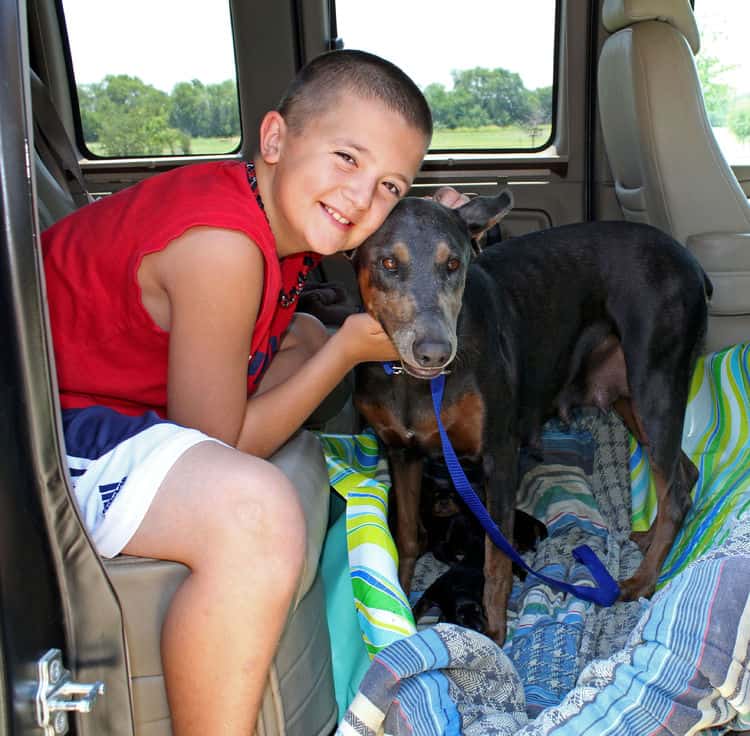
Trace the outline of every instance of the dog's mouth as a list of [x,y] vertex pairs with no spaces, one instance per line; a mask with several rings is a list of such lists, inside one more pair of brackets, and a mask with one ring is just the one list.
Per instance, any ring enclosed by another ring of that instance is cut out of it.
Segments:
[[401,364],[405,373],[415,378],[425,380],[430,380],[444,373],[448,373],[445,366],[426,368],[413,366],[402,361]]

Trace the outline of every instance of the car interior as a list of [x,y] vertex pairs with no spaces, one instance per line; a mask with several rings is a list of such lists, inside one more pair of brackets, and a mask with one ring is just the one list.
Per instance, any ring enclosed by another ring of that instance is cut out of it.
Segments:
[[[252,158],[258,122],[303,62],[330,48],[349,48],[349,15],[337,0],[295,0],[287,4],[228,0],[241,126],[238,146],[224,153],[118,155],[96,154],[84,139],[72,30],[65,25],[71,3],[60,0],[2,0],[2,147],[3,339],[10,341],[3,377],[3,452],[18,456],[0,475],[3,514],[27,513],[35,529],[22,541],[19,530],[0,534],[2,625],[0,669],[8,683],[26,680],[43,648],[58,647],[77,682],[103,682],[106,690],[89,713],[70,714],[70,725],[77,734],[169,736],[171,728],[159,650],[160,629],[169,601],[188,570],[180,564],[121,555],[109,561],[98,558],[72,499],[65,466],[39,248],[39,232],[92,198],[105,196],[152,175],[199,160]],[[734,162],[726,157],[711,126],[696,63],[703,42],[696,15],[706,0],[679,0],[545,0],[539,4],[548,17],[551,101],[548,139],[541,145],[432,148],[411,193],[427,196],[446,184],[470,195],[495,193],[505,185],[513,191],[515,206],[502,225],[503,237],[585,220],[621,219],[656,224],[692,251],[714,282],[706,352],[748,340],[750,327],[750,157]],[[307,565],[267,684],[256,733],[260,736],[323,736],[334,732],[339,716],[334,695],[324,591],[318,565],[330,520],[328,472],[313,429],[353,433],[359,426],[345,386],[271,459],[292,479],[302,497],[308,524]],[[0,701],[0,733],[37,733],[35,709],[18,705],[23,696],[8,690]],[[321,264],[319,280],[343,283],[354,301],[358,293],[349,261],[334,255]],[[31,575],[51,581],[45,610],[26,615],[42,594],[18,581],[27,564]],[[144,25],[144,38],[132,40],[133,46],[160,42],[171,30]],[[500,3],[505,21],[511,23],[516,2]],[[46,646],[38,640],[49,632],[53,640]],[[116,18],[104,35],[116,35]],[[359,10],[363,24],[371,11]]]

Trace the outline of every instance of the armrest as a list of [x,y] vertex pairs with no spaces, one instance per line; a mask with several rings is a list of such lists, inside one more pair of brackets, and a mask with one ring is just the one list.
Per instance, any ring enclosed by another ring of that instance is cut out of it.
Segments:
[[688,249],[698,260],[713,283],[714,292],[709,311],[715,315],[743,315],[750,314],[750,233],[734,233],[710,232],[688,236],[686,244]]

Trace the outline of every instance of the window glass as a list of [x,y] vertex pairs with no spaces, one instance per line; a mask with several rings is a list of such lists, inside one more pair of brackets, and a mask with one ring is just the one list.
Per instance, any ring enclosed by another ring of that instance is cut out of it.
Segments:
[[458,6],[454,0],[380,0],[375,7],[364,12],[362,0],[335,0],[337,32],[346,48],[360,49],[380,55],[400,66],[424,91],[433,112],[435,131],[432,150],[503,150],[543,148],[550,140],[552,119],[556,2],[552,0],[463,0]]
[[240,139],[240,124],[235,62],[228,1],[205,3],[201,0],[132,0],[126,3],[114,3],[107,0],[62,0],[79,102],[84,143],[92,154],[105,157],[130,157],[172,155],[220,154],[237,150]]
[[695,11],[701,37],[701,49],[696,59],[708,115],[718,142],[730,165],[750,165],[750,56],[748,52],[748,34],[750,30],[750,3],[746,0],[696,0]]

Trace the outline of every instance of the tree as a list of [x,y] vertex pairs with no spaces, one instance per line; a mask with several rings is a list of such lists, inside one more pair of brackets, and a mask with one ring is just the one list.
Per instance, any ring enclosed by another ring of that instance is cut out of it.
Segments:
[[166,150],[174,151],[179,142],[178,131],[170,128],[168,122],[171,104],[169,96],[137,78],[126,75],[107,75],[101,83],[80,86],[79,93],[85,104],[82,114],[85,134],[87,130],[97,138],[86,137],[87,141],[98,140],[106,154],[110,156],[160,155]]
[[453,71],[454,93],[465,95],[470,110],[483,110],[489,123],[501,126],[513,124],[522,124],[530,118],[532,111],[527,92],[519,75],[504,69],[498,68],[493,70],[477,67],[469,70]]
[[723,65],[717,57],[706,55],[699,55],[696,60],[697,69],[703,92],[706,109],[711,125],[715,127],[726,127],[728,112],[732,95],[732,91],[729,85],[718,81],[722,74],[735,68],[729,65]]
[[80,85],[77,89],[80,113],[84,139],[87,142],[98,142],[101,130],[101,124],[100,117],[97,107],[97,85]]
[[239,105],[236,86],[234,80],[226,80],[221,83],[207,86],[210,115],[210,135],[225,137],[240,135],[241,131],[240,126]]
[[728,122],[730,130],[741,143],[750,140],[750,97],[746,97],[737,103],[728,116]]
[[190,82],[181,82],[174,86],[171,96],[172,104],[169,121],[170,125],[195,137],[201,137],[211,135],[211,104],[207,89],[200,80],[195,79]]
[[551,123],[553,111],[553,89],[551,85],[546,87],[538,88],[530,92],[530,105],[534,111],[533,116],[538,122],[545,123]]
[[548,87],[531,92],[525,88],[519,75],[501,68],[487,69],[477,67],[472,69],[453,71],[453,89],[447,90],[442,84],[434,83],[427,86],[424,93],[432,111],[434,123],[437,128],[476,127],[491,125],[505,126],[513,124],[523,125],[537,121],[541,115],[544,120],[551,120],[552,88]]
[[436,128],[456,128],[455,112],[450,90],[448,92],[443,85],[438,83],[432,83],[425,88],[424,95],[430,107],[433,118],[433,123]]

